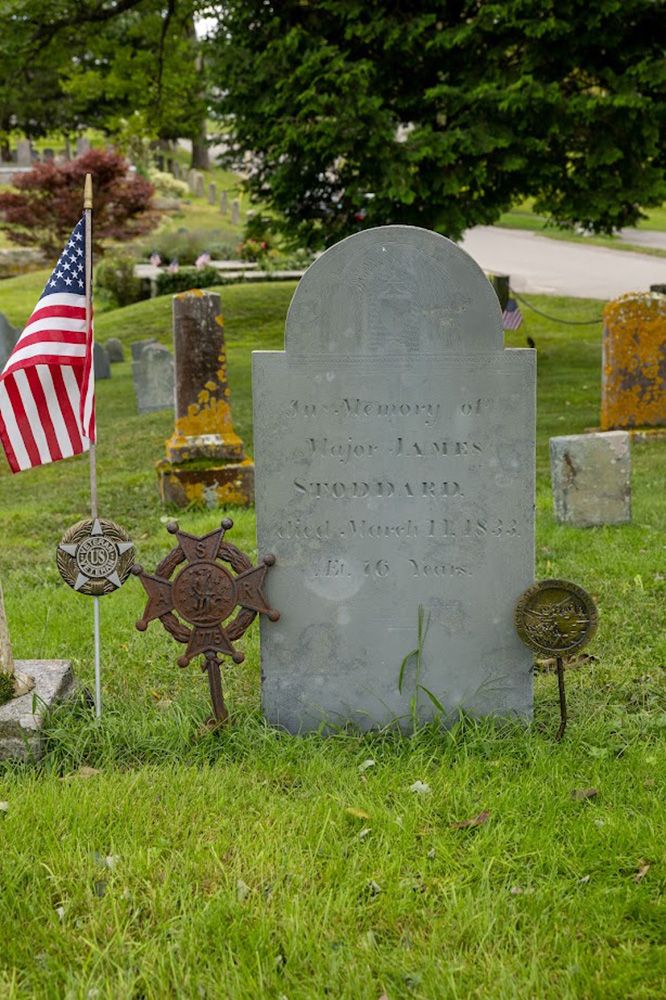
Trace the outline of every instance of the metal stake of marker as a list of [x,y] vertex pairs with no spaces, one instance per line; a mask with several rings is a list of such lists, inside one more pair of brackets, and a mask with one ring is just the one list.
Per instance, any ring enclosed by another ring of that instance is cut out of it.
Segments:
[[[94,344],[92,330],[92,222],[93,199],[92,178],[91,174],[86,174],[84,189],[85,266],[85,292],[86,330],[90,332],[91,367],[94,384]],[[97,718],[101,717],[102,706],[101,701],[100,635],[99,598],[94,596],[93,615],[95,683],[95,713]],[[97,502],[96,449],[95,441],[91,441],[89,451],[91,517],[94,521],[98,517]]]

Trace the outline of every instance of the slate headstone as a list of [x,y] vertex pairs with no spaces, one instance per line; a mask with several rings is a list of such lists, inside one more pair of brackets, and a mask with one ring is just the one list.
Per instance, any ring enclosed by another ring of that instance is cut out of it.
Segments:
[[217,188],[215,183],[211,182],[208,187],[208,201],[210,205],[215,205],[217,201]]
[[196,172],[194,180],[194,195],[197,197],[204,198],[204,178],[202,174],[198,172]]
[[20,331],[12,325],[2,313],[0,313],[0,372],[3,370],[6,363],[19,338]]
[[101,344],[95,341],[93,357],[94,361],[95,381],[111,378],[111,370],[109,358],[106,348]]
[[105,344],[110,364],[122,362],[125,360],[124,350],[122,342],[117,338],[109,338]]
[[[263,710],[270,721],[295,733],[351,723],[362,729],[395,723],[409,729],[413,706],[421,722],[443,714],[449,722],[463,709],[478,715],[532,716],[532,655],[517,638],[513,622],[514,604],[534,579],[535,355],[530,349],[504,350],[501,311],[495,291],[473,259],[446,238],[418,227],[391,226],[363,231],[330,248],[309,268],[297,287],[287,318],[285,352],[253,352],[253,372],[258,552],[277,556],[265,589],[270,604],[281,612],[281,621],[262,631]],[[422,655],[415,654],[421,620]]]
[[631,490],[630,437],[627,431],[605,432],[555,437],[550,439],[551,474],[555,518],[558,522],[583,527],[629,523],[631,519]]
[[666,296],[655,292],[643,293],[630,293],[612,301],[605,306],[602,348],[602,381],[601,430],[666,426]]
[[142,353],[145,347],[149,344],[156,343],[155,339],[145,339],[130,343],[131,356],[133,361],[140,361]]
[[231,223],[236,226],[240,224],[240,202],[238,199],[234,199],[231,204]]
[[32,166],[32,150],[30,140],[24,139],[17,142],[16,161],[18,166]]
[[222,191],[220,199],[220,211],[226,215],[228,211],[228,196],[227,191]]
[[172,354],[166,347],[158,343],[148,343],[143,349],[139,360],[133,364],[133,379],[138,412],[145,413],[165,409],[172,409],[174,404],[174,366]]

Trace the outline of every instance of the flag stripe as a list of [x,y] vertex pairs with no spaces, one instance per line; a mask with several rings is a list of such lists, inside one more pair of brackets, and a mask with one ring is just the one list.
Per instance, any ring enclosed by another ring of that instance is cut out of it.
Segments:
[[17,428],[22,438],[28,458],[28,467],[41,464],[39,453],[30,425],[25,413],[21,395],[16,384],[16,377],[13,373],[5,382],[8,394],[14,414]]
[[26,338],[48,332],[74,332],[85,333],[86,329],[85,316],[84,317],[75,319],[69,318],[53,317],[42,319],[36,322],[30,321],[22,333],[17,344],[22,344]]
[[16,425],[14,411],[8,393],[6,381],[0,381],[0,437],[11,468],[14,473],[30,466],[30,460],[21,436]]
[[25,417],[28,423],[39,454],[40,464],[48,463],[51,459],[48,443],[44,429],[44,425],[48,417],[48,412],[44,413],[41,419],[31,389],[26,370],[19,369],[15,374],[15,383],[22,400]]
[[38,366],[26,369],[25,374],[33,398],[37,413],[44,415],[41,423],[46,441],[47,451],[51,461],[56,461],[64,457],[54,427],[54,422],[59,412],[58,400],[53,396],[48,400],[46,390],[47,384],[44,378],[44,371],[48,371],[48,366]]
[[[54,367],[50,371],[59,405],[65,431],[70,444],[69,454],[79,454],[84,450],[75,410],[71,402],[65,379],[66,374],[71,375],[74,385],[74,394],[77,390],[73,369],[66,367]],[[63,454],[67,451],[64,447]]]

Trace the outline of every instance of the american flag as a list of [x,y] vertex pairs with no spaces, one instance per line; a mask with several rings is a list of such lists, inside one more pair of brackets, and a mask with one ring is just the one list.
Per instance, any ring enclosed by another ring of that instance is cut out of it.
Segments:
[[0,438],[13,473],[87,451],[95,438],[95,412],[92,319],[90,329],[86,330],[85,285],[86,255],[84,218],[74,229],[42,294],[0,376]]
[[521,312],[515,299],[509,298],[502,315],[503,325],[503,330],[516,330],[521,326],[523,319]]

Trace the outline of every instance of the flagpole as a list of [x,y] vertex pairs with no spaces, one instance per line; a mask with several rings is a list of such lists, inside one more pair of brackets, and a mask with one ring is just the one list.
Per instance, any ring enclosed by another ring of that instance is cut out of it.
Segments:
[[[92,263],[93,259],[92,238],[92,221],[93,199],[92,178],[91,174],[86,174],[84,189],[85,266],[85,291],[86,331],[92,331]],[[101,718],[101,679],[100,656],[100,627],[99,598],[94,596],[93,603],[94,658],[95,678],[95,713],[97,718]],[[94,521],[98,517],[97,502],[96,448],[95,441],[91,441],[89,448],[90,494],[91,517]],[[91,334],[91,369],[94,380],[94,360],[93,343]]]

